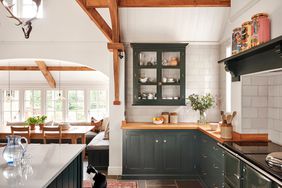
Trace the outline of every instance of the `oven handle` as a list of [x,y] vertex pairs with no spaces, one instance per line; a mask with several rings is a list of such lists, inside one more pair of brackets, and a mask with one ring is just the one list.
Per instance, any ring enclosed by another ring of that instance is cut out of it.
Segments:
[[231,150],[223,145],[224,144],[218,143],[217,144],[218,146],[225,150],[229,153],[242,161],[253,168],[254,169],[262,174],[268,178],[279,184],[281,187],[282,183],[282,182],[268,173],[256,166],[247,160]]

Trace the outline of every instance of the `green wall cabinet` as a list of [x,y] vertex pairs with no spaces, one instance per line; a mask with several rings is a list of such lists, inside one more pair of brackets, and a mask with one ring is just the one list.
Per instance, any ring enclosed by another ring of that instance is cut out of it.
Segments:
[[197,136],[196,135],[196,131],[166,131],[132,130],[126,130],[123,134],[123,176],[130,176],[134,177],[139,176],[170,176],[186,176],[195,175],[196,172],[195,161],[196,158],[195,153],[197,141],[196,143]]
[[150,44],[146,43],[132,43],[131,45],[133,49],[133,105],[185,105],[185,59],[186,49],[187,43],[179,43],[175,44],[167,43]]

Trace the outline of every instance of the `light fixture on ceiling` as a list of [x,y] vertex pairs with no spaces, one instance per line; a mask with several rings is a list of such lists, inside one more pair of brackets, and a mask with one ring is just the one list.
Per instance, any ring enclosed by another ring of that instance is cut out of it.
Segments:
[[0,0],[1,3],[7,11],[9,15],[8,17],[17,21],[16,26],[21,26],[21,28],[23,32],[26,39],[28,39],[32,30],[32,21],[36,19],[38,14],[39,8],[41,4],[41,0],[32,0],[33,5],[32,5],[30,10],[28,10],[28,14],[32,16],[27,16],[30,18],[25,19],[20,17],[23,15],[17,15],[18,10],[14,10],[17,9],[22,9],[22,0]]
[[[63,101],[67,99],[63,96],[61,89],[61,71],[59,71],[59,82],[58,87],[59,85],[58,89],[59,89],[58,99],[59,101]],[[61,64],[60,62],[60,66],[61,68]]]
[[[8,90],[6,90],[5,101],[7,102],[11,102],[13,98],[13,93],[11,89],[11,77],[10,73],[11,73],[9,68],[8,75]],[[9,66],[10,68],[10,64],[9,62]]]

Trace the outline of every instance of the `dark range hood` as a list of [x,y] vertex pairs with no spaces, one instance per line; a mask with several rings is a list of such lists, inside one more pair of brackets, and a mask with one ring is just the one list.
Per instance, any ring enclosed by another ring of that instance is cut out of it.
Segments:
[[228,58],[218,61],[218,63],[224,63],[225,65],[225,69],[226,71],[231,73],[232,77],[232,81],[240,81],[240,76],[242,75],[254,73],[258,72],[274,70],[282,68],[282,36],[278,36],[280,37],[275,38],[268,42],[240,53],[232,56]]

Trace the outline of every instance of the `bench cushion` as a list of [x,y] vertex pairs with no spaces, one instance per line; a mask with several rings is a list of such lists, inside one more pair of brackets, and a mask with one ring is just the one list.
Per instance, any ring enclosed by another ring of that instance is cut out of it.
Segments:
[[87,146],[87,150],[108,150],[109,148],[109,140],[104,140],[104,136],[105,132],[104,131],[99,133],[91,140],[91,141]]

